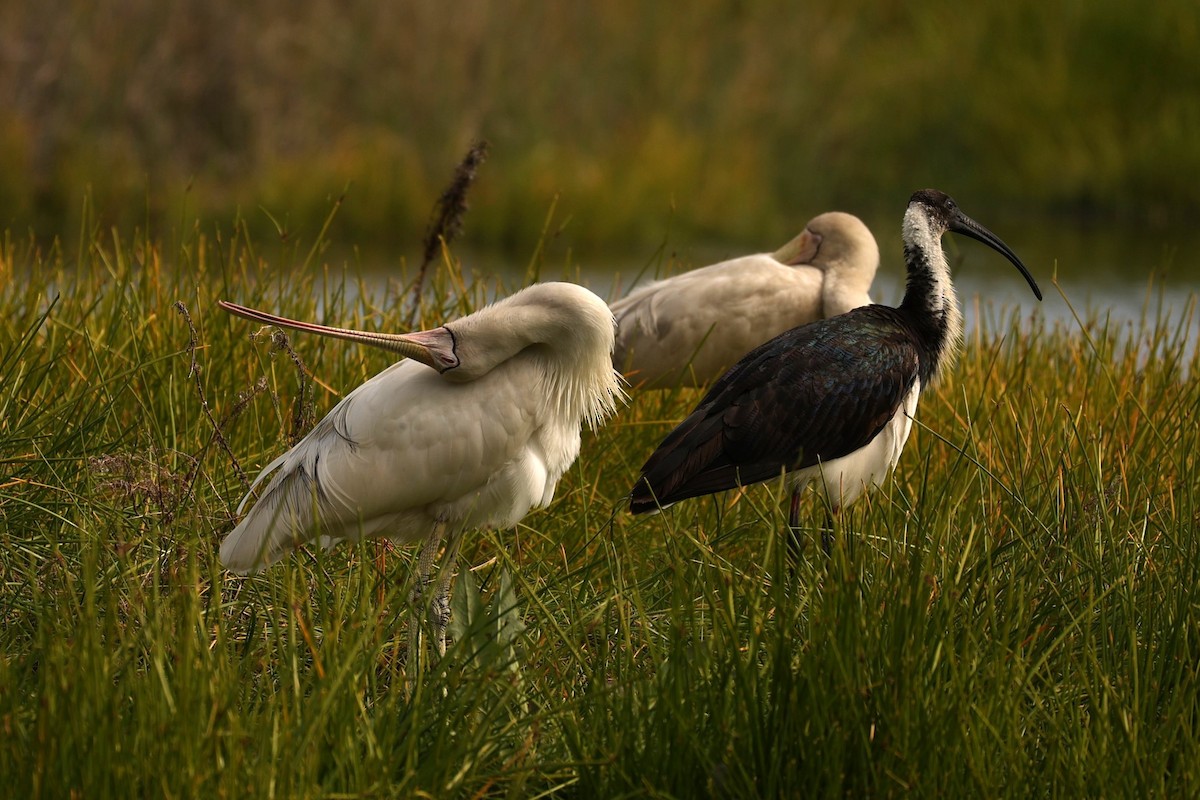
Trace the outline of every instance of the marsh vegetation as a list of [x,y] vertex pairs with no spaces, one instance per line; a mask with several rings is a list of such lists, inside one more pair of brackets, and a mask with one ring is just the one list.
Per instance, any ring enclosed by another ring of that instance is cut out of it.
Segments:
[[[260,577],[237,579],[220,570],[215,553],[247,481],[345,392],[387,364],[386,355],[322,339],[259,337],[215,306],[226,296],[288,314],[393,330],[408,325],[408,285],[378,291],[294,244],[271,255],[241,229],[167,245],[113,230],[71,253],[8,235],[0,252],[0,623],[0,779],[19,796],[459,796],[768,796],[782,793],[995,795],[1009,793],[1188,795],[1198,788],[1199,602],[1197,365],[1182,345],[1196,335],[1193,305],[1166,324],[1151,298],[1138,325],[1113,329],[1085,319],[1068,327],[1004,309],[967,307],[978,323],[957,366],[923,401],[914,435],[889,488],[864,498],[842,524],[830,559],[814,544],[793,571],[780,548],[786,492],[773,485],[686,502],[657,517],[630,518],[622,502],[643,459],[698,398],[694,390],[638,394],[611,424],[590,435],[550,509],[466,542],[449,656],[406,693],[403,619],[413,552],[377,543],[299,554]],[[458,315],[504,289],[449,257],[432,274],[415,317],[426,322]]]

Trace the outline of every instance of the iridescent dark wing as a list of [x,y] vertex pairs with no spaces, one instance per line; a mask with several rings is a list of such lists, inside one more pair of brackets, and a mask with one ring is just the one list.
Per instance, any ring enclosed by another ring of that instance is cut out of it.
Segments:
[[691,415],[672,431],[645,464],[631,495],[630,511],[638,514],[670,503],[779,477],[781,473],[848,455],[870,442],[896,413],[919,375],[919,359],[914,334],[898,310],[876,305],[791,330],[753,350],[717,381]]

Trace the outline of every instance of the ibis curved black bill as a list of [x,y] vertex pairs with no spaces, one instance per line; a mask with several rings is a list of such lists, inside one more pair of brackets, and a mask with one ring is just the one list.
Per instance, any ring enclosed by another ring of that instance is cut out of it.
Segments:
[[949,222],[948,230],[970,237],[986,245],[1005,256],[1021,273],[1025,278],[1039,301],[1043,299],[1042,293],[1031,274],[1014,252],[997,236],[980,224],[956,209]]

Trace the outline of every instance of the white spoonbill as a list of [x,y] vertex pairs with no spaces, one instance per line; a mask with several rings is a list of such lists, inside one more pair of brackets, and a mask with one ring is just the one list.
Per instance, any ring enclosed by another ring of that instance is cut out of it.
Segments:
[[869,291],[880,260],[878,245],[868,228],[855,215],[829,211],[810,220],[802,233],[774,253],[743,256],[651,283],[610,304],[619,325],[613,363],[634,385],[646,388],[708,385],[754,347],[793,327],[838,315],[871,302]]
[[[223,565],[241,575],[258,571],[301,544],[317,541],[324,545],[371,536],[387,536],[401,542],[423,542],[411,602],[410,659],[420,644],[421,612],[426,611],[441,655],[444,651],[450,588],[462,532],[472,528],[513,526],[533,508],[550,504],[558,481],[580,452],[582,422],[596,427],[611,415],[623,396],[620,378],[611,366],[615,322],[606,304],[590,291],[570,283],[535,284],[474,313],[433,330],[404,334],[369,333],[298,322],[222,301],[223,309],[248,319],[373,345],[407,356],[352,391],[298,444],[266,466],[237,510],[239,515],[259,485],[272,476],[257,502],[224,541],[219,553]],[[426,610],[420,606],[443,540],[446,544],[438,586]]]
[[1039,300],[1043,295],[1022,261],[997,236],[964,214],[950,197],[934,189],[913,193],[903,219],[904,255],[907,267],[907,289],[899,307],[869,305],[830,319],[795,328],[751,351],[714,384],[690,416],[671,432],[643,467],[630,497],[633,514],[656,510],[677,501],[777,478],[790,472],[794,486],[788,525],[796,528],[800,493],[810,481],[816,481],[835,513],[869,488],[880,485],[895,466],[907,440],[920,393],[937,377],[960,346],[963,319],[940,240],[946,230],[971,237],[998,251],[1020,271]]

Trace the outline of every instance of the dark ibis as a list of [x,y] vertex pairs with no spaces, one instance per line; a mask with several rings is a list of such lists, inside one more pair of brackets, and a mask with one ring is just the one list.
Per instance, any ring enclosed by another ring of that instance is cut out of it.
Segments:
[[713,385],[692,413],[667,436],[645,463],[631,493],[630,511],[635,514],[653,511],[683,500],[778,478],[787,472],[792,484],[789,526],[798,527],[800,492],[814,480],[833,514],[853,502],[867,489],[880,486],[896,464],[909,435],[921,390],[931,385],[961,346],[962,316],[940,237],[948,231],[974,238],[1004,255],[1023,275],[1039,301],[1042,293],[1025,265],[1001,239],[961,211],[953,199],[938,190],[914,192],[904,215],[902,232],[907,273],[906,292],[899,306],[870,305],[784,332],[746,354]]

